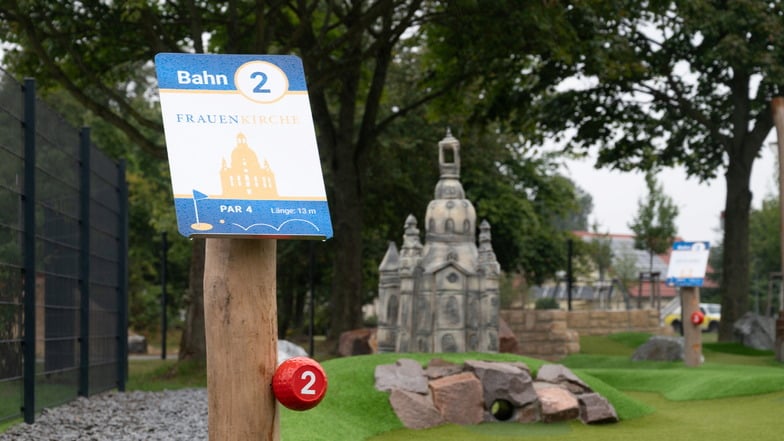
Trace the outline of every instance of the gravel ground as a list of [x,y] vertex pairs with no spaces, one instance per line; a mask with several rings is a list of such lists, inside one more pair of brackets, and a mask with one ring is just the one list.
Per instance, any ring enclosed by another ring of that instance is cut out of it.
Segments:
[[174,391],[152,392],[104,393],[87,398],[81,397],[67,404],[50,409],[44,409],[32,425],[21,423],[0,434],[0,441],[170,441],[185,440],[192,441],[207,440],[207,389],[186,389]]

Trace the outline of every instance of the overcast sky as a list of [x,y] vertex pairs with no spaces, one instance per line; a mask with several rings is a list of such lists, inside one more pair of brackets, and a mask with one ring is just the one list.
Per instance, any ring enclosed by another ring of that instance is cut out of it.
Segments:
[[[593,169],[593,162],[587,161],[576,162],[571,161],[566,164],[563,173],[592,195],[594,207],[590,222],[598,222],[601,232],[609,232],[615,234],[630,234],[631,230],[628,225],[638,213],[638,201],[648,195],[643,173],[625,173],[614,171]],[[726,186],[722,170],[716,179],[702,184],[695,179],[687,179],[684,170],[668,169],[661,172],[658,177],[659,182],[663,184],[664,191],[675,203],[679,208],[679,214],[676,220],[678,235],[683,239],[689,241],[706,240],[714,244],[721,239],[720,226],[720,215],[725,206]],[[753,208],[759,208],[764,197],[778,193],[777,185],[777,155],[769,143],[776,139],[771,137],[765,145],[762,156],[756,160],[753,166],[751,188],[753,195]]]

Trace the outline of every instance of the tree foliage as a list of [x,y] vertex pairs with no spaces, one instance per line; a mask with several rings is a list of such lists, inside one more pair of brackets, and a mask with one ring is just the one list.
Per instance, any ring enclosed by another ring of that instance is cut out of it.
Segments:
[[[381,106],[387,73],[403,34],[429,15],[421,0],[403,1],[360,2],[306,1],[293,3],[216,1],[195,3],[190,1],[152,2],[11,2],[0,9],[2,39],[18,44],[4,60],[19,72],[48,79],[65,89],[96,114],[118,127],[136,146],[157,157],[163,157],[164,149],[160,140],[161,125],[159,118],[141,113],[131,104],[135,96],[150,97],[154,83],[149,76],[140,79],[138,72],[148,69],[155,54],[159,52],[262,53],[296,53],[301,56],[310,82],[309,93],[328,185],[335,235],[331,245],[335,252],[332,302],[336,325],[332,327],[333,334],[358,325],[362,294],[362,212],[364,173],[379,135],[392,120],[441,92],[422,93],[412,102],[402,102],[397,113]],[[197,274],[191,284],[200,282]]]
[[675,225],[675,219],[678,214],[678,209],[670,197],[663,192],[663,187],[656,179],[654,172],[650,171],[646,173],[645,179],[648,193],[646,199],[638,201],[638,212],[628,227],[635,233],[634,246],[638,249],[648,251],[650,258],[650,271],[652,271],[653,255],[667,252],[671,246],[677,231]]
[[[460,115],[453,127],[473,131],[465,116],[480,98],[480,94],[465,95],[452,106],[423,110],[423,106],[439,97],[455,94],[461,84],[475,83],[483,75],[495,76],[511,64],[500,59],[504,47],[488,43],[486,49],[471,48],[470,59],[454,51],[446,63],[434,55],[439,51],[449,51],[451,42],[461,38],[458,25],[472,26],[472,32],[489,31],[503,10],[525,21],[527,26],[515,27],[514,36],[531,43],[524,50],[534,52],[549,30],[550,17],[562,14],[561,8],[537,1],[505,2],[479,7],[478,2],[432,2],[423,0],[256,2],[174,0],[170,1],[82,2],[11,1],[0,4],[0,39],[13,43],[3,62],[17,73],[40,78],[42,89],[59,87],[96,115],[122,132],[125,141],[146,154],[139,164],[156,169],[150,159],[165,157],[150,62],[158,52],[232,53],[295,53],[303,59],[336,237],[318,250],[316,281],[333,284],[331,290],[318,289],[332,307],[331,337],[360,324],[360,308],[370,288],[367,275],[375,271],[365,243],[373,243],[400,226],[390,226],[390,217],[406,205],[425,204],[424,188],[406,174],[415,162],[394,148],[403,144],[398,137],[427,121],[453,120],[449,115]],[[492,220],[501,258],[510,265],[524,265],[539,278],[558,262],[560,249],[552,244],[554,219],[571,217],[573,184],[553,174],[550,165],[489,136],[490,141],[476,151],[477,167],[486,167],[465,179],[470,196],[478,198],[478,212]],[[302,244],[285,244],[279,254],[282,311],[297,323],[296,311],[302,306],[302,284],[308,277],[307,251]],[[141,173],[137,179],[140,214],[134,214],[143,241],[144,222],[172,221],[153,206],[145,207],[145,191],[156,194],[159,182],[147,183]],[[196,262],[202,247],[196,243],[191,266],[190,296],[193,306],[187,317],[198,316],[201,277]],[[437,136],[407,142],[408,147],[430,145],[442,137],[442,125]],[[416,166],[417,178],[427,178],[432,172]],[[471,146],[478,137],[463,136],[463,143]],[[421,111],[419,123],[407,118]],[[493,32],[495,42],[507,35]],[[518,200],[524,195],[531,198],[531,204]],[[544,57],[558,47],[550,44]],[[149,250],[138,261],[149,261]],[[477,13],[471,21],[465,12]],[[559,204],[549,198],[562,198]]]
[[605,281],[605,276],[613,265],[613,261],[614,255],[611,244],[611,239],[608,232],[601,234],[599,232],[599,227],[596,223],[592,228],[594,235],[595,235],[588,244],[588,254],[595,265],[598,272],[600,281]]
[[[769,98],[781,93],[784,64],[784,11],[780,3],[763,0],[685,0],[669,1],[615,0],[565,2],[552,33],[564,43],[553,50],[553,56],[532,60],[526,57],[500,56],[499,63],[511,66],[506,72],[520,73],[496,78],[484,77],[485,100],[475,110],[477,118],[500,118],[517,127],[532,127],[566,140],[565,151],[577,154],[596,153],[599,165],[624,170],[649,170],[656,167],[684,166],[690,175],[703,180],[723,173],[726,180],[724,247],[734,251],[723,255],[721,340],[731,340],[733,322],[748,310],[750,178],[752,165],[772,127]],[[512,37],[498,45],[511,53],[530,54],[515,35],[514,24],[498,22],[492,34],[505,33]],[[462,36],[463,43],[476,39],[476,49],[484,47],[482,35]]]

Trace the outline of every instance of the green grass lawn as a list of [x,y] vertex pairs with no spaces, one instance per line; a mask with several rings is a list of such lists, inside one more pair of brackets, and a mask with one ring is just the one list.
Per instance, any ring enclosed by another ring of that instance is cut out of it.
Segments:
[[[545,437],[550,440],[622,440],[705,439],[734,441],[753,434],[755,440],[780,440],[782,431],[771,423],[784,413],[784,367],[775,362],[771,352],[749,350],[735,344],[715,343],[715,335],[704,335],[705,364],[697,368],[686,368],[683,363],[633,362],[629,359],[634,349],[651,337],[646,334],[626,333],[603,337],[588,337],[581,339],[582,352],[561,361],[613,403],[622,419],[617,425],[587,426],[579,422],[550,425],[540,424],[527,425],[512,423],[483,424],[476,426],[446,425],[426,430],[403,429],[389,406],[386,393],[375,391],[372,386],[374,365],[390,363],[403,356],[413,358],[425,363],[434,356],[427,354],[405,355],[391,354],[330,360],[323,363],[331,382],[325,401],[314,410],[298,413],[284,410],[281,420],[282,439],[289,441],[321,440],[372,441],[506,440]],[[469,358],[502,360],[515,358],[509,355],[451,354],[446,358],[456,361]],[[531,369],[536,369],[544,362],[525,358]]]
[[[578,422],[546,425],[540,424],[496,423],[473,426],[446,425],[426,430],[408,430],[403,428],[388,403],[388,394],[373,389],[375,365],[392,363],[402,357],[413,358],[424,364],[436,356],[456,362],[468,359],[524,361],[535,371],[544,361],[507,354],[387,354],[331,359],[322,362],[330,385],[324,401],[314,409],[303,413],[281,409],[281,439],[287,441],[414,441],[418,440],[439,441],[500,441],[544,437],[550,440],[610,441],[615,440],[652,441],[698,439],[727,441],[753,437],[754,441],[780,440],[781,430],[775,423],[784,413],[784,365],[776,362],[771,352],[750,350],[735,344],[715,343],[715,335],[704,334],[705,365],[697,368],[687,368],[680,362],[632,362],[630,358],[633,350],[649,338],[647,334],[625,333],[608,336],[581,338],[581,352],[561,361],[596,390],[611,400],[622,420],[619,424],[588,427]],[[128,390],[156,390],[206,386],[204,366],[193,363],[177,363],[171,360],[131,360]]]

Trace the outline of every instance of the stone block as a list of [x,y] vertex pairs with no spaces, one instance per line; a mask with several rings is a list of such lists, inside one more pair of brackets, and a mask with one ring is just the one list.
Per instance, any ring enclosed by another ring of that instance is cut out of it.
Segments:
[[389,399],[390,404],[398,417],[405,427],[411,429],[423,429],[432,427],[445,423],[444,419],[434,404],[430,396],[406,391],[398,389],[392,389]]
[[431,381],[429,384],[435,406],[447,422],[462,425],[477,424],[483,421],[484,411],[482,385],[477,377],[473,373],[465,372],[458,375],[454,375]]
[[569,369],[563,365],[555,364],[546,364],[541,366],[537,373],[536,382],[544,382],[563,386],[573,393],[578,394],[593,392],[591,388],[585,383]]
[[578,396],[580,411],[580,420],[586,424],[595,424],[614,423],[620,420],[613,406],[607,399],[596,393],[589,393]]
[[523,328],[528,332],[532,331],[536,327],[537,319],[536,315],[532,312],[526,312],[523,317]]
[[645,343],[636,349],[632,356],[632,361],[679,361],[683,360],[684,346],[684,342],[682,337],[653,336]]
[[520,407],[535,401],[537,397],[530,374],[516,366],[501,362],[470,361],[465,362],[465,370],[473,372],[482,384],[485,407],[489,409],[496,400],[506,400],[515,407]]
[[514,330],[516,326],[523,323],[523,310],[502,310],[500,313],[501,316]]
[[460,373],[463,371],[463,365],[449,362],[439,358],[435,358],[430,361],[424,372],[426,376],[429,380],[432,380]]
[[341,333],[339,340],[338,353],[342,356],[364,355],[372,353],[372,349],[370,343],[371,336],[374,331],[371,329],[366,328],[352,330]]
[[501,320],[499,324],[499,333],[498,337],[499,341],[499,352],[504,353],[515,353],[518,349],[519,344],[518,340],[516,336],[505,320]]
[[733,331],[734,335],[744,346],[761,350],[773,350],[775,346],[776,336],[776,319],[759,315],[747,311],[733,326]]
[[534,385],[541,407],[541,421],[547,423],[566,421],[576,419],[579,415],[579,404],[575,396],[566,390],[552,384],[546,383],[535,382]]
[[590,320],[588,314],[581,311],[573,311],[568,317],[568,326],[571,328],[587,328],[590,324]]
[[374,373],[375,383],[375,388],[380,391],[390,391],[393,389],[399,389],[416,393],[424,394],[428,393],[428,385],[423,368],[418,362],[410,359],[400,359],[394,364],[377,366]]
[[518,409],[517,421],[521,423],[535,423],[541,421],[541,404],[538,400],[529,404]]
[[291,342],[286,340],[277,340],[277,363],[279,364],[286,360],[290,358],[297,357],[307,357],[308,355],[307,351],[302,347]]

